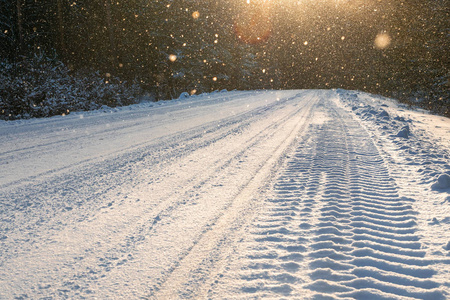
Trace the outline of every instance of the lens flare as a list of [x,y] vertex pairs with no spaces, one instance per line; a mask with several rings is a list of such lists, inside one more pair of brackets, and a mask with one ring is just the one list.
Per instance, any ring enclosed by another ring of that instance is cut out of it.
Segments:
[[261,2],[251,1],[247,1],[247,8],[235,17],[234,26],[234,31],[237,37],[243,42],[249,44],[258,44],[266,41],[270,38],[272,31],[272,19],[271,15],[272,9],[272,1],[265,1]]

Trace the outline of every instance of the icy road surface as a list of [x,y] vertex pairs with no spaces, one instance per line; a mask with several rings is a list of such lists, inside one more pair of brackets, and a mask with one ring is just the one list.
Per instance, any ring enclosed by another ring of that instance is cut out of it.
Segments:
[[0,299],[187,299],[280,299],[445,299],[450,297],[450,120],[420,111],[411,111],[392,100],[359,92],[339,90],[221,92],[168,102],[150,103],[54,118],[0,123]]

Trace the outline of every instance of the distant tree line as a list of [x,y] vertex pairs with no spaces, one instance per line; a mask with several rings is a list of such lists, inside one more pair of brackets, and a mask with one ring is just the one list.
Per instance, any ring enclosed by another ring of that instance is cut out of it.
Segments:
[[[157,100],[175,98],[183,92],[199,93],[220,89],[343,88],[361,90],[394,97],[411,104],[417,104],[440,113],[450,115],[448,89],[449,8],[447,0],[416,0],[392,2],[367,1],[362,5],[336,1],[228,0],[118,0],[0,0],[0,118],[9,119],[57,114],[67,111],[133,103],[139,94],[149,94]],[[374,42],[380,34],[386,45],[377,46]],[[51,104],[59,107],[55,110],[43,108]]]

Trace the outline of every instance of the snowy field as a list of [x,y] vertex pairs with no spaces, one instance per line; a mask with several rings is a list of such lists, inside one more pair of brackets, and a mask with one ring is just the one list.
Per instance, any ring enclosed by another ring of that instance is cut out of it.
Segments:
[[391,100],[359,92],[340,90],[218,92],[166,102],[158,102],[43,119],[0,122],[0,265],[0,299],[374,299],[450,299],[450,119],[410,109]]

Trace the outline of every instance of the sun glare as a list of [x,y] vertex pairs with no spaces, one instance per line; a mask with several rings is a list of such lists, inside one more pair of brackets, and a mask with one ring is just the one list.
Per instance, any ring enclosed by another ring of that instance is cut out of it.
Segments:
[[272,32],[272,0],[246,0],[246,4],[235,18],[234,29],[236,36],[242,41],[249,44],[257,44],[268,40]]

